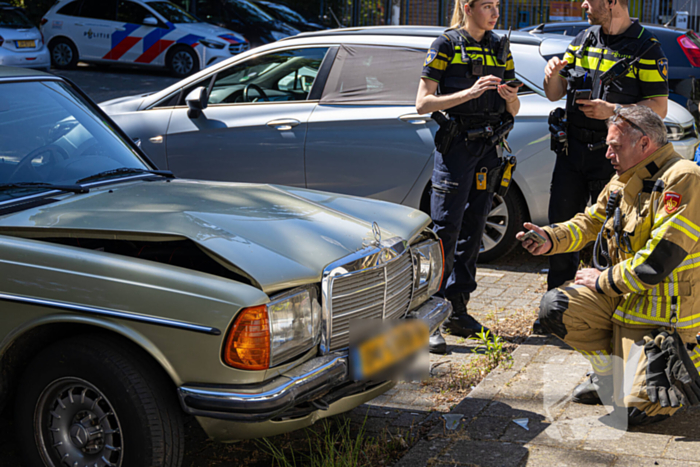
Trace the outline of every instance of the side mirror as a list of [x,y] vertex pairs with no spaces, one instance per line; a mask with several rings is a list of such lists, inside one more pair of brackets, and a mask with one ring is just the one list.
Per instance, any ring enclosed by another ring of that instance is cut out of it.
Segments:
[[207,108],[208,100],[208,94],[206,88],[201,86],[196,88],[188,94],[185,100],[188,106],[188,117],[192,119],[196,119],[201,115],[203,110]]
[[158,26],[159,24],[158,20],[155,17],[151,16],[146,16],[143,20],[143,25],[154,26]]

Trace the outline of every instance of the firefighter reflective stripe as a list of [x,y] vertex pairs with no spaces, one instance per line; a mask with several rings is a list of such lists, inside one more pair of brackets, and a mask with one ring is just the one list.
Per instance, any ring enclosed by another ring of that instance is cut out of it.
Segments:
[[691,239],[696,243],[700,237],[700,228],[695,224],[680,214],[676,214],[668,221],[672,227],[679,230],[687,235]]
[[696,268],[696,267],[700,267],[700,253],[696,253],[687,256],[677,269],[678,272]]
[[612,357],[610,353],[604,350],[590,351],[586,351],[576,348],[574,349],[582,354],[590,363],[595,373],[599,376],[604,376],[612,374]]
[[632,291],[638,292],[642,292],[645,288],[643,284],[638,280],[632,270],[633,265],[632,264],[634,258],[632,258],[620,263],[620,266],[623,272],[622,276],[625,283]]
[[690,353],[691,358],[696,368],[700,369],[700,345],[696,345],[696,347]]
[[565,251],[569,252],[573,251],[577,251],[581,245],[583,240],[583,234],[578,226],[571,222],[563,224],[569,231],[571,235],[571,242],[569,248]]
[[597,204],[594,204],[589,208],[587,212],[592,218],[597,220],[601,222],[605,222],[605,216],[599,213],[597,209]]

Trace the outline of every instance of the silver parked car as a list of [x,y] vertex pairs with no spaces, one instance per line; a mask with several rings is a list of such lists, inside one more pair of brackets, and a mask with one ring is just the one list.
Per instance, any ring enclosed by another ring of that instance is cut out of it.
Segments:
[[[131,137],[135,139],[158,166],[186,178],[274,183],[368,197],[395,202],[428,211],[436,124],[429,116],[416,114],[415,100],[422,63],[432,41],[444,30],[436,27],[372,27],[307,33],[249,51],[153,94],[122,98],[102,103],[102,107]],[[520,93],[522,105],[509,141],[519,161],[512,188],[504,199],[496,196],[486,227],[480,259],[488,261],[509,252],[517,242],[513,236],[524,220],[546,224],[550,182],[556,156],[551,152],[547,119],[551,110],[565,102],[549,103],[541,89],[546,61],[553,55],[562,55],[572,38],[512,32],[511,40],[518,78],[525,84]],[[677,151],[690,159],[699,143],[692,115],[671,101],[666,124]]]

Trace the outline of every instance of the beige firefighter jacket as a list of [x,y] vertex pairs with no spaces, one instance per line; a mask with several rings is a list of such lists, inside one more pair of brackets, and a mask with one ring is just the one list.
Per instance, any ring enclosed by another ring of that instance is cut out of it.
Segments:
[[[602,272],[596,284],[597,292],[612,297],[622,297],[612,319],[625,327],[650,326],[672,326],[677,328],[684,338],[694,338],[700,327],[700,302],[692,292],[700,279],[700,168],[695,163],[682,159],[670,143],[660,148],[647,158],[621,175],[615,176],[603,190],[595,204],[569,221],[544,228],[552,241],[553,247],[548,254],[554,254],[577,251],[595,240],[602,227],[602,241],[607,243],[612,266]],[[621,234],[616,236],[613,228],[614,216],[606,216],[606,208],[610,195],[615,192],[620,192]]]

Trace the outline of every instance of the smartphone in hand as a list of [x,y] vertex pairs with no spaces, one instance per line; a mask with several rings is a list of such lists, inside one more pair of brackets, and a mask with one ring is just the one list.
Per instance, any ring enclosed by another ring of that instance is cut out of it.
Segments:
[[525,242],[527,240],[533,240],[538,246],[542,246],[546,243],[547,239],[535,231],[531,230],[526,233],[523,236],[520,240],[522,241],[520,242]]
[[583,89],[579,90],[575,90],[575,94],[574,97],[575,101],[580,100],[590,100],[592,95],[592,90],[588,89]]
[[520,81],[516,79],[515,80],[509,81],[506,83],[508,86],[516,88],[521,86],[523,83]]

